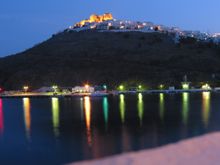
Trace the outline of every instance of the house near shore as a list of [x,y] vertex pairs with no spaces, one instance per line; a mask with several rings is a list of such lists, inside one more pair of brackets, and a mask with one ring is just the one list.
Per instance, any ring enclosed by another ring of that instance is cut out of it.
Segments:
[[86,86],[77,86],[73,88],[72,89],[72,93],[93,93],[95,90],[95,88],[88,85],[84,85]]

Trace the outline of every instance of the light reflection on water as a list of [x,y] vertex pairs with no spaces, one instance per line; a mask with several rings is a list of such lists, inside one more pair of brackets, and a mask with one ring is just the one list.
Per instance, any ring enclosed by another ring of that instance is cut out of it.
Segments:
[[202,117],[204,122],[204,126],[207,128],[209,123],[210,109],[210,92],[203,92],[202,95]]
[[24,115],[24,119],[26,134],[27,137],[30,141],[31,135],[31,106],[30,99],[28,98],[23,98],[23,105]]
[[164,118],[165,109],[164,105],[165,107],[164,102],[164,93],[160,93],[159,96],[159,112],[160,118],[163,122]]
[[[122,152],[160,146],[160,145],[178,141],[182,138],[186,138],[194,136],[195,131],[199,134],[205,133],[211,130],[211,128],[220,128],[220,121],[211,122],[215,118],[220,118],[220,112],[217,111],[220,109],[220,94],[212,94],[212,98],[210,91],[197,94],[186,93],[176,94],[145,94],[139,93],[135,95],[128,95],[122,94],[115,96],[96,98],[87,96],[80,98],[56,98],[34,99],[26,98],[14,100],[12,99],[0,99],[0,133],[3,135],[0,141],[5,138],[5,134],[11,132],[10,136],[18,137],[13,131],[21,126],[19,126],[12,130],[13,122],[10,121],[10,117],[14,117],[17,123],[19,122],[26,127],[24,135],[24,126],[21,131],[22,137],[26,134],[25,141],[28,139],[35,143],[36,152],[38,152],[38,146],[43,140],[37,141],[39,131],[41,136],[49,140],[43,144],[47,145],[48,141],[53,145],[52,141],[56,136],[56,142],[61,146],[65,154],[73,155],[79,153],[82,157],[72,159],[75,160],[94,157],[100,157]],[[21,111],[12,111],[17,108]],[[33,144],[29,143],[31,150]],[[69,103],[64,106],[64,101]],[[10,147],[13,148],[12,144]]]
[[109,110],[108,99],[109,98],[105,97],[103,99],[103,111],[105,124],[105,128],[107,131],[108,123],[108,116]]
[[83,104],[83,98],[80,98],[80,106],[81,118],[82,122],[84,118],[84,111],[83,106],[84,102]]
[[54,96],[51,100],[52,108],[52,117],[53,125],[54,133],[55,137],[58,137],[60,133],[59,128],[59,117],[60,113],[59,106],[59,99],[55,97]]
[[124,94],[120,94],[119,97],[120,101],[119,99],[119,109],[121,118],[121,122],[124,123],[125,121],[125,98]]
[[[91,98],[87,96],[83,98],[80,98],[80,106],[81,120],[85,120],[87,132],[88,144],[91,145],[92,143],[91,119],[92,114],[91,109]],[[52,118],[54,133],[55,136],[58,137],[60,133],[60,111],[59,98],[53,97],[52,99],[51,97],[52,114]],[[23,98],[23,103],[24,119],[26,134],[29,139],[31,135],[31,103],[30,98]],[[205,127],[208,127],[209,122],[210,110],[210,92],[203,92],[202,95],[202,120],[204,124]],[[189,116],[189,110],[190,112],[189,106],[189,102],[190,98],[189,97],[189,93],[184,92],[184,93],[180,94],[182,95],[182,121],[184,125],[187,125]],[[138,118],[141,126],[143,122],[144,114],[144,109],[145,109],[144,105],[143,94],[138,92],[137,97],[137,106]],[[103,116],[105,124],[105,128],[107,131],[109,116],[109,108],[108,97],[103,97],[102,102]],[[119,109],[121,121],[123,123],[125,122],[126,110],[125,95],[120,93],[119,98]],[[157,96],[159,96],[159,116],[162,121],[164,120],[165,114],[166,113],[165,108],[165,93],[161,93]],[[0,101],[0,132],[3,133],[4,128],[3,107],[3,103],[1,98]]]
[[182,120],[184,125],[187,125],[189,112],[189,93],[184,92],[183,94],[182,92]]
[[144,105],[143,98],[143,94],[139,93],[138,96],[138,102],[137,106],[138,112],[138,116],[140,121],[140,125],[142,125],[142,123],[144,112]]
[[90,97],[86,96],[85,98],[84,96],[84,108],[85,118],[86,126],[87,132],[86,130],[87,134],[87,138],[88,144],[90,147],[92,144],[92,139],[91,124],[91,102]]

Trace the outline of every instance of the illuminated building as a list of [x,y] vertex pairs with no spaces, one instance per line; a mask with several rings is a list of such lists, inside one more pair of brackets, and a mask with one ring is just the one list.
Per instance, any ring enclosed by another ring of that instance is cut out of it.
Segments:
[[110,20],[113,20],[113,17],[111,13],[106,13],[102,15],[97,15],[95,14],[91,15],[89,19],[83,20],[78,23],[75,24],[75,27],[81,27],[87,24],[92,23],[98,23]]
[[84,86],[77,86],[73,88],[72,89],[72,93],[93,93],[95,90],[95,88],[90,86],[87,84]]

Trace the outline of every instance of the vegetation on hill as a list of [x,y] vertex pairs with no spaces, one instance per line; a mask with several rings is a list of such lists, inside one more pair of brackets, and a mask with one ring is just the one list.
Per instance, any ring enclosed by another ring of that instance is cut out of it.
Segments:
[[64,32],[54,35],[48,40],[32,48],[21,53],[0,59],[0,85],[7,89],[19,89],[24,85],[28,85],[34,88],[56,84],[60,86],[73,86],[82,84],[88,82],[92,84],[108,84],[108,86],[115,86],[124,83],[132,85],[139,83],[143,83],[150,87],[155,87],[162,83],[169,85],[179,85],[182,80],[184,75],[187,75],[189,81],[197,85],[201,82],[220,83],[220,50],[219,46],[209,43],[201,43],[191,38],[181,39],[179,44],[174,43],[172,35],[157,33],[125,32],[105,32],[85,31],[81,32],[65,31]]

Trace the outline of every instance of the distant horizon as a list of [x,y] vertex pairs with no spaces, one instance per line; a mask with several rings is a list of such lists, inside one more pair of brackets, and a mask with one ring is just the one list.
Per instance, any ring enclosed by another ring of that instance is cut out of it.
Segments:
[[171,0],[170,2],[166,2],[159,0],[156,2],[147,2],[143,0],[139,0],[135,2],[121,1],[119,2],[115,0],[105,2],[99,2],[98,0],[88,1],[89,0],[84,1],[76,0],[73,2],[69,0],[65,0],[61,2],[57,0],[51,1],[44,1],[40,0],[36,2],[30,2],[27,0],[22,0],[18,2],[12,2],[11,0],[4,2],[0,7],[0,19],[1,23],[0,32],[0,57],[2,57],[22,52],[47,39],[53,34],[63,30],[73,24],[87,18],[92,14],[101,14],[109,12],[112,13],[114,18],[120,20],[147,21],[171,27],[179,27],[179,29],[206,32],[211,33],[211,34],[220,32],[220,22],[216,22],[216,16],[220,15],[220,12],[217,7],[220,6],[220,2],[216,0],[211,1],[205,0],[195,0],[193,1],[187,0],[183,2],[181,1]]

